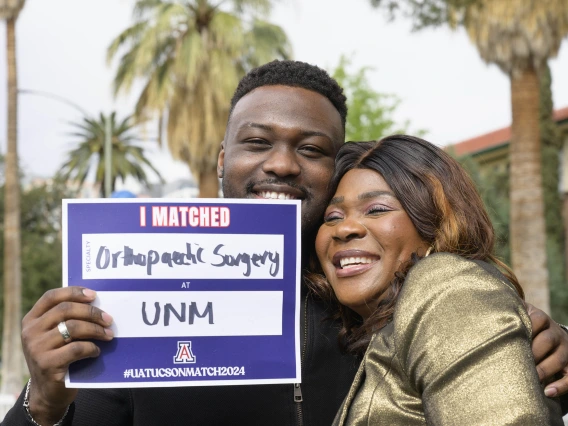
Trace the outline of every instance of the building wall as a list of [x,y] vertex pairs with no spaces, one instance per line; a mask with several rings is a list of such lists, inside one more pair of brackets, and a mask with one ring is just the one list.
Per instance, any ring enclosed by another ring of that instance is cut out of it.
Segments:
[[[466,154],[471,156],[479,166],[480,173],[485,176],[495,172],[500,172],[508,169],[509,161],[509,141],[504,141],[478,151],[473,151]],[[568,119],[557,122],[564,139],[563,148],[561,154],[561,182],[559,190],[568,195]]]

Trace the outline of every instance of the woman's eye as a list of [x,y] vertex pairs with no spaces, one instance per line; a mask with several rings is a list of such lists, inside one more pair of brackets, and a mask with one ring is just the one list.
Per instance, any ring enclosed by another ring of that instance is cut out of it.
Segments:
[[333,213],[326,214],[324,217],[324,223],[329,223],[338,220],[339,220],[343,217],[337,212],[331,212]]
[[371,215],[375,214],[379,214],[387,212],[391,210],[391,209],[381,205],[374,205],[376,206],[372,206],[367,210],[366,214],[370,214]]

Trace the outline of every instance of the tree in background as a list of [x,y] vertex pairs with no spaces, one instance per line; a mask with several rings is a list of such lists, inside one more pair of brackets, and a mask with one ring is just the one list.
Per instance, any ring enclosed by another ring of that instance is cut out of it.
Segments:
[[552,317],[562,323],[568,322],[568,287],[566,283],[566,245],[564,225],[562,214],[562,203],[560,191],[560,156],[563,146],[563,137],[553,117],[553,100],[551,88],[552,79],[549,66],[545,65],[539,72],[540,88],[540,127],[542,166],[542,177],[545,211],[546,235],[546,242],[550,291],[552,296],[550,301]]
[[400,102],[396,96],[377,92],[371,87],[368,78],[369,67],[364,67],[354,72],[350,72],[351,60],[345,56],[341,56],[338,66],[331,72],[332,77],[336,80],[343,89],[347,98],[348,114],[346,122],[346,141],[359,141],[376,140],[386,136],[398,133],[405,133],[409,123],[400,126],[396,124],[393,115]]
[[[60,235],[61,229],[61,199],[70,198],[75,194],[70,193],[63,182],[50,181],[30,188],[22,192],[21,203],[22,268],[22,297],[23,312],[28,312],[41,295],[49,289],[60,287],[62,278],[62,251]],[[4,186],[0,184],[0,207],[4,205],[5,199]],[[3,209],[0,209],[0,223],[4,222]],[[4,252],[4,245],[0,239],[0,253]],[[5,280],[0,279],[0,288],[6,284]],[[0,278],[4,275],[0,263]],[[22,385],[20,376],[19,385],[19,393]],[[0,156],[0,165],[4,162]],[[0,310],[5,305],[0,303]],[[21,315],[17,321],[21,321]]]
[[24,5],[25,0],[0,0],[0,19],[6,20],[7,42],[7,133],[7,146],[5,164],[5,199],[3,229],[4,233],[4,318],[2,339],[3,343],[0,393],[17,394],[21,389],[23,374],[23,357],[20,340],[21,330],[21,271],[20,194],[17,149],[17,95],[18,91],[16,59],[16,23],[18,16]]
[[540,89],[539,74],[549,59],[557,54],[563,37],[568,33],[568,0],[542,0],[538,2],[527,2],[523,0],[510,0],[506,2],[495,2],[480,0],[479,4],[470,5],[463,10],[464,24],[471,40],[475,43],[481,56],[486,62],[497,64],[501,70],[509,76],[511,84],[512,122],[512,135],[510,143],[510,192],[511,214],[511,261],[516,274],[520,277],[528,301],[550,313],[548,264],[546,249],[546,229],[541,164],[540,103]]
[[72,135],[78,138],[79,146],[68,153],[68,160],[62,165],[58,174],[58,178],[64,181],[77,181],[81,187],[94,167],[95,181],[99,186],[101,195],[103,197],[105,173],[104,154],[106,121],[110,118],[112,135],[111,144],[112,148],[111,179],[111,190],[114,191],[117,179],[125,180],[129,175],[143,185],[149,185],[145,167],[153,171],[161,181],[162,178],[159,173],[145,156],[143,148],[137,145],[139,139],[134,132],[136,125],[131,115],[118,122],[114,111],[110,116],[106,116],[101,113],[98,119],[84,117],[81,122],[71,124],[77,129]]
[[[568,33],[568,0],[551,0],[533,1],[517,0],[501,1],[479,0],[406,0],[399,3],[398,11],[415,18],[414,29],[447,23],[452,26],[463,25],[484,61],[498,65],[501,70],[509,76],[511,83],[512,123],[512,138],[510,146],[511,257],[512,265],[524,288],[528,300],[546,311],[550,311],[541,164],[541,139],[539,123],[540,94],[539,73],[550,58],[556,56],[562,40]],[[371,0],[371,5],[386,6],[393,13],[398,12],[392,0]]]
[[[546,242],[551,299],[551,315],[557,321],[563,323],[568,322],[568,288],[566,284],[565,235],[562,214],[562,204],[559,191],[559,180],[560,162],[559,155],[564,137],[553,118],[553,111],[550,70],[547,65],[540,73],[541,98],[540,109],[540,126],[542,145],[542,163],[547,166],[542,168],[546,226]],[[510,264],[509,227],[510,220],[509,185],[509,166],[491,171],[482,175],[474,158],[468,156],[458,159],[468,171],[476,183],[489,213],[496,232],[496,254],[506,262]]]
[[480,0],[369,0],[372,6],[385,10],[392,21],[397,15],[402,15],[411,20],[413,30],[416,31],[431,27],[437,27],[447,25],[454,27],[460,26],[464,24],[464,17],[463,10],[467,7],[479,3]]
[[119,61],[114,83],[115,92],[130,90],[134,81],[139,78],[146,82],[136,105],[136,116],[142,119],[159,115],[160,133],[165,120],[168,146],[173,157],[187,163],[199,183],[200,197],[217,197],[219,188],[216,169],[218,153],[228,118],[228,108],[232,94],[242,76],[249,69],[276,58],[288,59],[291,55],[291,47],[283,30],[258,18],[265,15],[271,4],[271,0],[232,0],[233,12],[221,8],[228,3],[222,0],[137,0],[134,11],[134,24],[119,35],[111,44],[108,50],[109,61],[121,51],[125,50]]
[[[456,158],[460,163],[468,172],[475,184],[482,198],[492,222],[495,232],[495,252],[497,256],[506,263],[510,265],[510,252],[509,229],[510,220],[509,185],[509,177],[508,166],[491,171],[491,173],[481,173],[480,169],[478,164],[471,155]],[[451,150],[448,153],[453,154]]]

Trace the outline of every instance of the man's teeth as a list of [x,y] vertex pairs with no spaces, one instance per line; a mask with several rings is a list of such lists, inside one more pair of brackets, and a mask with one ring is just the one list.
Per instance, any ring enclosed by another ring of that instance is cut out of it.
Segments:
[[341,268],[348,266],[360,264],[369,264],[373,262],[373,258],[361,257],[351,257],[349,258],[344,258],[340,259],[340,264]]
[[296,199],[293,195],[282,193],[275,192],[263,191],[264,192],[260,192],[261,197],[267,199],[272,199],[287,200]]

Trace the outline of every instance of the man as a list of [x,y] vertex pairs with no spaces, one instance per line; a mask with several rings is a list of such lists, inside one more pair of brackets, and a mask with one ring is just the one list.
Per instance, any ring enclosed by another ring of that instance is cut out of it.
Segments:
[[[62,425],[272,425],[329,425],[348,390],[359,360],[339,351],[337,343],[337,324],[327,319],[326,304],[311,297],[302,285],[301,337],[302,341],[302,385],[276,385],[100,390],[83,390],[65,389],[63,381],[69,364],[79,359],[98,356],[99,350],[95,344],[84,339],[112,340],[109,315],[87,304],[96,297],[92,291],[75,287],[57,289],[46,293],[24,318],[22,340],[31,378],[28,398],[29,412],[24,405],[24,392],[6,418],[5,425],[52,425],[61,420]],[[327,186],[332,173],[335,154],[343,142],[347,110],[342,89],[322,69],[300,62],[285,61],[270,63],[252,71],[241,81],[232,100],[230,117],[219,157],[218,168],[225,196],[240,198],[293,198],[302,200],[302,233],[304,266],[311,254],[314,236],[327,201]],[[545,330],[535,338],[537,361],[549,352],[557,355],[539,363],[546,376],[563,369],[568,355],[568,337],[548,318],[537,316],[533,320],[536,330]],[[56,326],[64,320],[73,340],[67,344]],[[558,386],[563,393],[567,385],[563,382]]]

